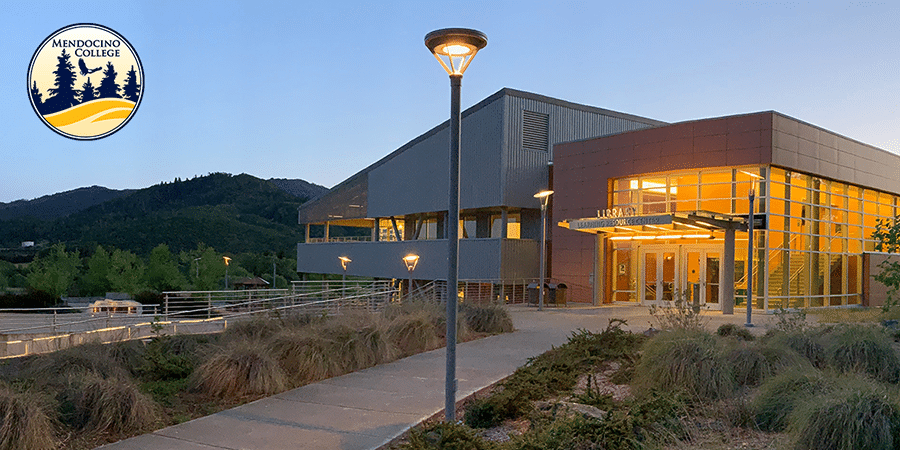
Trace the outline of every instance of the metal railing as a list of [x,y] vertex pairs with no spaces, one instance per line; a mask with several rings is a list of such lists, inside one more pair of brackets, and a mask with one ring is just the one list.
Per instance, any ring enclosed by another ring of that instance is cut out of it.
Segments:
[[290,289],[234,291],[184,291],[163,293],[163,303],[159,305],[144,305],[142,314],[131,314],[111,312],[89,313],[90,308],[0,309],[0,359],[54,351],[91,341],[110,342],[149,338],[159,334],[211,333],[224,330],[230,321],[242,320],[258,315],[305,314],[320,315],[334,315],[356,310],[380,311],[392,301],[399,300],[398,290],[392,287],[389,281],[329,281],[325,282],[295,282]]

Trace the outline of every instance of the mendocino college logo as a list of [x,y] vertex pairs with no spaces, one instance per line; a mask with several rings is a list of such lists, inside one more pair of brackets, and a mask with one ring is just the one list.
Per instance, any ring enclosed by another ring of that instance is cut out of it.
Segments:
[[96,24],[75,24],[60,29],[49,36],[34,53],[28,71],[28,85],[29,97],[35,112],[48,127],[66,137],[78,140],[93,140],[109,136],[123,127],[135,114],[142,98],[144,79],[142,66],[136,51],[125,38],[112,29]]

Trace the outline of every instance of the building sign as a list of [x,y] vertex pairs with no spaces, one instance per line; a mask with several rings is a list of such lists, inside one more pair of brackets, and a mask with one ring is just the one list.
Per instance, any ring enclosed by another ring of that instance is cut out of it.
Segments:
[[666,214],[664,215],[626,216],[627,217],[585,219],[581,219],[573,221],[569,223],[569,229],[574,230],[594,229],[620,227],[651,225],[665,225],[673,223],[672,215]]

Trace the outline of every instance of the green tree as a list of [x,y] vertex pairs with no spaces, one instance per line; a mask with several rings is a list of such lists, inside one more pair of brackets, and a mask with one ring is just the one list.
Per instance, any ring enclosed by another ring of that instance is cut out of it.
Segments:
[[139,97],[141,85],[137,81],[137,75],[133,65],[127,73],[125,82],[122,88],[123,97],[136,103]]
[[180,290],[186,288],[187,283],[184,276],[179,270],[178,263],[173,256],[167,244],[160,244],[151,251],[147,267],[146,276],[147,286],[151,289],[158,292],[173,290]]
[[83,294],[90,295],[102,295],[111,290],[111,285],[109,279],[109,274],[111,266],[111,257],[110,252],[106,251],[102,246],[97,245],[94,254],[89,257],[86,262],[86,270],[83,276],[82,288]]
[[118,292],[123,292],[134,295],[147,289],[144,283],[144,274],[146,267],[142,260],[133,253],[117,249],[112,252],[110,260],[110,270],[108,276],[112,290]]
[[[885,221],[879,220],[876,224],[876,229],[872,236],[876,241],[874,250],[889,253],[900,254],[900,215],[892,221]],[[900,261],[895,259],[882,262],[879,266],[882,270],[880,273],[874,276],[875,280],[880,282],[887,287],[888,299],[885,305],[887,309],[898,301],[896,297],[900,289]]]
[[27,278],[29,286],[35,290],[47,292],[57,298],[67,293],[72,286],[81,265],[81,258],[77,252],[67,252],[64,244],[59,243],[52,246],[47,254],[37,258],[30,264]]
[[213,248],[202,243],[199,243],[196,249],[189,252],[182,252],[181,257],[182,262],[190,265],[189,276],[192,285],[195,290],[222,290],[226,268],[221,254],[217,252]]

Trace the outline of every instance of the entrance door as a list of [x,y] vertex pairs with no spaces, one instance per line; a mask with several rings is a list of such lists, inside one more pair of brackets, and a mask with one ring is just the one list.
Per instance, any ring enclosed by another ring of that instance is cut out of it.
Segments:
[[694,295],[698,295],[700,304],[705,305],[711,309],[721,309],[719,298],[720,270],[720,249],[714,247],[708,248],[696,246],[683,246],[684,263],[682,267],[682,279],[684,283],[680,285],[687,301],[692,303]]
[[642,250],[643,272],[642,270],[643,279],[641,283],[642,289],[641,299],[643,304],[655,304],[673,301],[676,287],[677,247],[660,247],[658,248],[646,248]]
[[643,304],[647,305],[658,304],[666,307],[677,298],[682,298],[689,303],[693,303],[693,291],[697,288],[700,304],[713,309],[721,309],[719,297],[721,249],[714,247],[693,245],[671,246],[643,246],[641,250],[640,295]]

